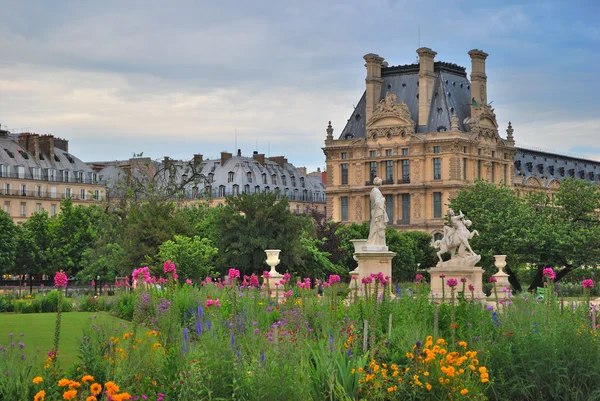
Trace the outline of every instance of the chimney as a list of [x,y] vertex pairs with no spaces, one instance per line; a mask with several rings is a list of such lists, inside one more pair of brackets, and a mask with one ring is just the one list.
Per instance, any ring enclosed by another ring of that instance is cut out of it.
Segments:
[[168,156],[164,156],[163,161],[163,165],[165,169],[166,169],[170,168],[171,164],[171,160]]
[[28,152],[32,154],[35,160],[39,161],[40,147],[39,138],[38,134],[25,133],[19,136],[19,145],[23,148]]
[[515,144],[514,138],[513,134],[514,130],[510,121],[509,120],[507,131],[506,129],[507,135],[507,144],[510,146],[514,146]]
[[54,147],[54,137],[51,135],[42,135],[39,139],[39,143],[40,151],[44,153],[48,156],[50,162],[53,163],[55,154]]
[[372,116],[375,107],[378,103],[381,95],[382,84],[381,71],[383,61],[385,59],[376,54],[370,53],[363,56],[366,62],[365,66],[367,70],[366,79],[366,122],[368,123]]
[[54,138],[54,147],[58,148],[66,152],[68,152],[68,140],[67,140],[60,138]]
[[201,154],[194,154],[193,157],[193,162],[195,166],[197,166],[201,164],[203,160],[203,155]]
[[241,151],[241,149],[238,149],[237,152],[237,157],[241,157],[242,156]]
[[306,167],[298,167],[298,170],[304,175],[306,175],[307,171],[306,172]]
[[429,48],[424,47],[417,49],[417,51],[419,58],[419,89],[418,126],[427,126],[431,104],[433,91],[435,74],[434,73],[434,59],[437,53]]
[[264,166],[265,160],[265,155],[263,154],[258,154],[257,150],[256,152],[255,150],[253,153],[253,159],[259,162],[259,164]]
[[221,152],[221,166],[223,166],[227,160],[231,159],[232,158],[232,154],[228,152],[223,152],[225,151]]
[[282,156],[274,156],[276,157],[271,157],[268,159],[276,163],[283,169],[284,167],[285,162],[285,158]]
[[487,77],[485,71],[485,61],[488,55],[488,54],[478,49],[474,49],[468,52],[471,59],[471,100],[487,105],[487,90],[486,85]]

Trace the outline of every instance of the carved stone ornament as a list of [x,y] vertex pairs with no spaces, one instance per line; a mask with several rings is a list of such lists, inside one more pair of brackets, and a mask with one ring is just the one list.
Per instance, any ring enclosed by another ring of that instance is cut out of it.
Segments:
[[454,111],[451,120],[451,131],[460,131],[459,126],[459,120],[457,115]]
[[419,193],[415,193],[414,196],[414,213],[415,219],[420,219],[421,217],[421,208],[420,195]]
[[420,177],[420,160],[417,159],[412,161],[412,171],[411,173],[413,178],[415,182],[419,181]]
[[356,197],[355,206],[355,220],[360,222],[361,220],[362,222],[362,206],[361,197]]
[[413,122],[408,106],[405,102],[396,103],[397,95],[389,91],[384,98],[377,104],[373,112],[371,120],[372,121],[378,120],[382,118],[389,117],[394,117],[399,118],[408,122]]
[[356,184],[361,185],[362,183],[362,174],[363,166],[361,163],[357,163],[356,166],[356,181],[355,179]]

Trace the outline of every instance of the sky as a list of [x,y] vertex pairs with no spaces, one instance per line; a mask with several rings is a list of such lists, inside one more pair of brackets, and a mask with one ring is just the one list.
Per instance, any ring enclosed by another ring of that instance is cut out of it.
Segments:
[[365,89],[364,53],[377,53],[392,65],[415,63],[417,47],[424,46],[437,51],[436,60],[455,63],[470,68],[469,49],[478,48],[487,52],[488,100],[493,102],[502,137],[511,120],[517,145],[600,159],[600,69],[600,1],[464,1],[322,0],[284,1],[86,0],[64,1],[0,0],[0,125],[11,130],[47,133],[68,139],[70,152],[86,162],[126,159],[140,153],[153,158],[191,159],[194,153],[209,158],[219,157],[221,151],[235,152],[238,147],[245,156],[256,150],[269,156],[286,156],[291,163],[313,170],[326,164],[323,151],[327,122],[331,121],[338,136]]

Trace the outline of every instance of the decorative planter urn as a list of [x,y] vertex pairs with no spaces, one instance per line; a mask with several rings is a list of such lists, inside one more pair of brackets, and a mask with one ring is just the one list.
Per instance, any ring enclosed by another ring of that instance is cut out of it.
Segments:
[[271,267],[271,269],[269,273],[271,277],[276,276],[280,276],[280,274],[276,271],[275,267],[280,263],[279,255],[281,251],[282,250],[265,250],[267,257],[266,263]]
[[506,255],[494,255],[495,261],[495,266],[499,269],[498,273],[505,273],[501,270],[506,266]]

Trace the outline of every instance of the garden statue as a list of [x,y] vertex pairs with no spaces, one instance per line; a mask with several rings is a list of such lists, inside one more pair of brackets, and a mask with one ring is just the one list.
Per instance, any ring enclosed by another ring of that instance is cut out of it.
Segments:
[[381,178],[375,177],[373,181],[374,187],[371,191],[370,195],[371,211],[371,218],[369,236],[366,245],[368,247],[386,247],[386,240],[385,236],[386,224],[389,220],[386,212],[385,199],[378,187],[382,184]]
[[478,230],[469,231],[468,228],[471,224],[471,221],[466,219],[461,210],[457,216],[452,209],[448,209],[448,216],[452,226],[444,226],[444,237],[440,240],[434,241],[434,247],[440,250],[437,253],[439,260],[438,265],[444,263],[441,255],[449,251],[451,255],[451,260],[456,259],[468,259],[473,265],[479,261],[481,257],[475,254],[468,241],[475,235],[479,235]]

